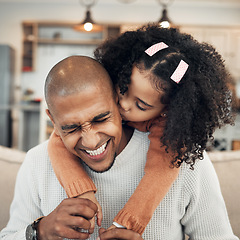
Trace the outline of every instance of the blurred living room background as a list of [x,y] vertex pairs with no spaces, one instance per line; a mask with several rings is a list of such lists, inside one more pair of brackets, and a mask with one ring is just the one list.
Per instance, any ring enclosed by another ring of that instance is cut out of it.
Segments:
[[[233,77],[233,86],[231,86],[234,95],[240,99],[240,0],[0,0],[0,127],[1,131],[0,138],[0,145],[26,151],[46,139],[52,129],[51,125],[44,112],[44,100],[43,87],[46,76],[51,67],[65,57],[76,54],[93,56],[93,52],[97,45],[109,37],[115,36],[129,29],[133,29],[149,22],[158,22],[163,18],[167,18],[173,26],[177,27],[181,30],[192,34],[197,40],[209,42],[214,45],[226,61],[227,66]],[[240,149],[240,125],[238,116],[235,127],[229,126],[216,132],[214,146],[210,146],[210,150],[232,150]],[[80,25],[87,17],[96,22],[92,31],[86,31]]]
[[[0,230],[6,225],[9,218],[9,207],[12,200],[16,176],[27,151],[31,148],[47,139],[52,130],[52,125],[45,113],[44,86],[45,79],[50,69],[59,61],[71,55],[82,55],[93,56],[94,49],[107,38],[114,37],[127,30],[135,29],[147,23],[158,22],[164,27],[172,26],[178,28],[182,31],[192,34],[197,40],[211,43],[221,53],[232,76],[233,81],[230,88],[236,100],[237,114],[234,126],[227,126],[215,132],[213,144],[208,146],[209,154],[218,176],[234,233],[240,238],[240,210],[239,206],[240,192],[240,100],[240,0],[0,0],[0,196]],[[88,22],[86,31],[82,24]]]

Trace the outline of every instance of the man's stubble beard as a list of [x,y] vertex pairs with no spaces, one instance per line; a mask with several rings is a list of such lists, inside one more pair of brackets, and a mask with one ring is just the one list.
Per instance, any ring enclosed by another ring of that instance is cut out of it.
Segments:
[[94,169],[88,165],[83,161],[80,159],[82,163],[86,166],[92,171],[96,173],[103,173],[111,169],[115,162],[117,154],[115,152],[114,157],[114,158],[112,162],[108,168],[101,171],[98,171]]

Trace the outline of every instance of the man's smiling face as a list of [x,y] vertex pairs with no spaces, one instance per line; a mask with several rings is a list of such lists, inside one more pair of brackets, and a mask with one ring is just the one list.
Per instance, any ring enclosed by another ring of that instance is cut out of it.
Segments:
[[88,86],[79,93],[67,96],[56,96],[54,99],[54,106],[51,112],[51,116],[55,129],[56,133],[60,135],[67,149],[72,153],[80,158],[93,170],[99,172],[103,172],[109,169],[112,165],[116,154],[118,154],[120,141],[121,141],[122,131],[121,118],[117,107],[116,100],[111,92],[112,91],[109,87],[105,87],[101,84]]

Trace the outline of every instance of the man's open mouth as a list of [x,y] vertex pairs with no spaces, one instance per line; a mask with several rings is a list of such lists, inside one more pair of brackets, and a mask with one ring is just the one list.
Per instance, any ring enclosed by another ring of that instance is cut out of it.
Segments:
[[95,150],[90,151],[92,150],[84,150],[91,156],[96,156],[102,154],[105,150],[108,143],[107,141],[106,143],[105,143],[97,149]]

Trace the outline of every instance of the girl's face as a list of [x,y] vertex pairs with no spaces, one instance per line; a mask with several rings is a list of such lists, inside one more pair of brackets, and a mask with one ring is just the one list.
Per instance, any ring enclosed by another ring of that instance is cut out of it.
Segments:
[[149,120],[159,116],[165,109],[165,105],[160,102],[160,99],[163,94],[163,91],[157,91],[152,85],[149,79],[150,75],[148,71],[141,71],[134,65],[132,72],[131,78],[131,82],[128,87],[128,91],[125,92],[124,95],[120,94],[119,90],[118,88],[119,106],[119,110],[123,120],[135,122],[140,122]]

